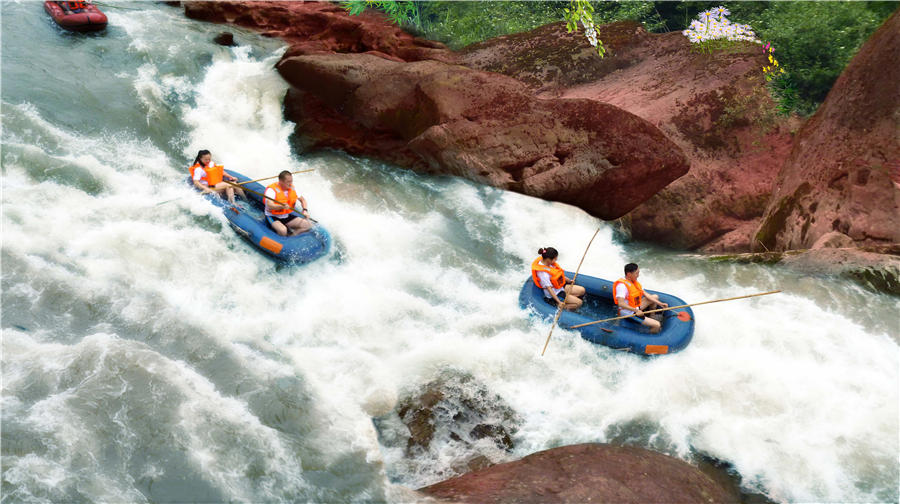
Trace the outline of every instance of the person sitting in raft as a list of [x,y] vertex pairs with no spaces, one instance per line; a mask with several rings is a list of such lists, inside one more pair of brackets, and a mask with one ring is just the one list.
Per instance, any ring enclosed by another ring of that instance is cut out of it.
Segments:
[[63,9],[66,14],[80,13],[84,11],[86,7],[85,3],[91,3],[89,2],[61,1],[58,1],[54,3],[56,3],[59,7]]
[[[279,174],[278,181],[268,186],[265,191],[265,209],[266,219],[270,226],[281,236],[294,236],[310,230],[313,224],[308,220],[309,214],[305,198],[298,195],[294,188],[292,174],[286,170]],[[299,199],[301,206],[301,213],[305,218],[290,215]]]
[[661,325],[659,321],[643,314],[644,310],[653,310],[661,307],[666,309],[669,305],[660,301],[658,296],[647,293],[643,290],[641,285],[637,280],[640,274],[639,266],[633,262],[624,266],[625,277],[614,282],[613,290],[618,308],[619,316],[637,315],[632,318],[640,321],[642,325],[649,326],[651,335],[660,332]]
[[543,289],[545,301],[560,308],[564,308],[568,310],[574,310],[582,306],[583,301],[579,298],[585,294],[584,287],[574,285],[574,281],[566,277],[563,269],[556,261],[559,252],[554,248],[549,247],[539,249],[540,256],[534,260],[531,267],[533,280],[538,287]]
[[233,204],[235,203],[234,197],[235,193],[242,198],[246,198],[242,189],[223,182],[225,180],[236,182],[238,179],[225,172],[223,165],[218,165],[211,160],[211,155],[209,150],[200,150],[195,160],[195,164],[189,168],[194,185],[205,194],[215,192],[220,195],[225,194],[229,202]]

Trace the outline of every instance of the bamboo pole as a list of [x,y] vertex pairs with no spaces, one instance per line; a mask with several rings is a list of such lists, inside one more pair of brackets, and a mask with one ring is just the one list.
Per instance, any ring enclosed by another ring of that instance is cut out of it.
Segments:
[[[730,298],[708,301],[672,307],[663,308],[646,311],[643,311],[644,314],[676,309],[714,303],[734,300],[780,293],[780,290]],[[636,316],[636,314],[629,315],[611,318],[577,325],[568,327],[569,329],[573,329],[587,326],[599,323],[617,320]]]
[[[245,185],[243,184],[248,184],[254,182],[258,182],[264,180],[266,180],[278,177],[280,175],[274,175],[276,176],[272,176],[258,179],[241,182],[236,185],[241,186]],[[307,170],[303,170],[292,172],[291,173],[292,175],[295,174],[308,172],[315,171],[315,169],[309,169]]]
[[[557,312],[541,354],[543,356],[549,343],[553,331],[567,299],[570,292],[564,290],[565,294],[563,301],[563,307],[558,307]],[[574,276],[572,285],[574,286],[581,266],[594,239],[599,232],[600,228],[599,227],[592,237],[585,251]]]

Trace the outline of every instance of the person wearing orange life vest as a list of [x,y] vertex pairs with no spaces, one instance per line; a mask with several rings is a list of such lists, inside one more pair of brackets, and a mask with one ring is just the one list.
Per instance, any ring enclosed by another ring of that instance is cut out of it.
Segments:
[[540,256],[534,260],[531,267],[533,282],[544,291],[544,299],[550,304],[570,310],[578,309],[584,302],[579,298],[585,294],[585,289],[581,286],[574,285],[573,280],[567,278],[563,269],[556,261],[559,252],[554,248],[549,247],[539,249]]
[[668,304],[660,301],[658,296],[645,292],[637,280],[641,271],[636,263],[630,263],[624,266],[625,277],[614,282],[613,290],[620,316],[636,314],[633,318],[640,321],[642,325],[649,326],[651,335],[660,332],[661,326],[659,321],[643,314],[644,310],[653,310],[660,307],[667,308]]
[[[307,202],[303,196],[298,195],[293,185],[292,174],[286,170],[279,174],[278,181],[268,186],[265,191],[265,208],[266,220],[272,228],[281,236],[294,236],[310,230],[312,225],[308,218]],[[298,201],[300,203],[301,213],[304,218],[292,214]]]
[[58,1],[55,3],[61,7],[64,10],[66,14],[81,13],[87,8],[86,3],[92,3],[89,1],[85,2],[67,1]]
[[242,189],[223,182],[225,180],[236,182],[238,179],[225,172],[223,166],[217,164],[212,161],[210,151],[206,150],[200,150],[195,160],[194,165],[189,168],[193,183],[204,194],[215,192],[220,195],[225,194],[229,202],[235,204],[234,198],[235,194],[245,199],[246,197]]

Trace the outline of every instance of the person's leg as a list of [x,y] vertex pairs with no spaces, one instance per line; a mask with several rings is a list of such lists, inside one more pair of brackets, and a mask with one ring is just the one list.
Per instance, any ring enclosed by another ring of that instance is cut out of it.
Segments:
[[570,293],[571,296],[582,298],[586,292],[584,287],[572,284],[570,284],[565,287],[566,291]]
[[287,236],[288,230],[284,224],[277,219],[269,217],[267,217],[267,220],[274,231],[279,235],[283,237]]
[[580,291],[582,295],[584,292],[584,288],[580,286],[576,286],[569,284],[564,287],[564,291],[569,294],[567,296],[562,292],[558,295],[562,301],[564,295],[565,297],[565,308],[569,310],[573,310],[582,306],[583,302],[578,296]]
[[[660,308],[656,302],[650,300],[645,297],[642,299],[641,306],[641,311],[647,311],[654,310]],[[649,317],[658,318],[662,318],[662,312],[656,312],[651,314],[647,316]]]
[[649,326],[651,334],[656,334],[660,332],[661,326],[660,322],[654,319],[649,316],[645,316],[643,322],[642,320],[642,325]]
[[231,185],[224,182],[220,182],[214,187],[221,196],[224,192],[229,202],[233,204],[234,202],[234,189]]
[[306,219],[296,217],[289,222],[288,226],[291,230],[291,236],[301,234],[311,229],[311,222]]
[[571,295],[565,300],[565,308],[568,310],[574,310],[580,308],[584,302],[579,298],[575,296]]
[[247,198],[243,189],[239,187],[236,187],[232,186],[234,189],[236,195],[246,200]]

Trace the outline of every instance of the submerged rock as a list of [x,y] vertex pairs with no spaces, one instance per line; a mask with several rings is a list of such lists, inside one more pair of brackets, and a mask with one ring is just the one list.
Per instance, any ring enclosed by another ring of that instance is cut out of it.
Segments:
[[234,40],[234,35],[229,32],[221,32],[214,37],[214,42],[220,45],[225,46],[231,46],[235,45]]
[[883,247],[875,247],[869,250],[881,250],[883,254],[854,248],[823,248],[807,251],[801,254],[786,257],[777,264],[806,274],[827,277],[838,277],[852,281],[873,291],[900,296],[900,244],[895,246]]
[[[455,475],[486,467],[498,461],[506,461],[514,447],[513,437],[521,420],[514,410],[508,406],[502,398],[466,372],[448,369],[415,390],[402,395],[395,412],[375,420],[383,445],[390,447],[402,447],[409,464],[430,466],[447,465],[437,470]],[[447,454],[457,454],[456,458],[449,460]]]
[[824,235],[819,247],[808,250],[794,250],[778,252],[766,252],[707,256],[711,261],[722,262],[732,262],[746,264],[774,264],[813,276],[843,278],[876,292],[896,295],[900,295],[900,244],[883,246],[839,248],[826,246],[828,239],[844,241],[832,235]]

